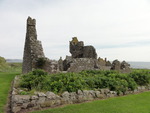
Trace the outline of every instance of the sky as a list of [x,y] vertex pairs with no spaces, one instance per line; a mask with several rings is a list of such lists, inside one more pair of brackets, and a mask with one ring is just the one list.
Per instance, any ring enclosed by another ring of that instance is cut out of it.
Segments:
[[0,56],[4,57],[8,59],[22,59],[23,55],[25,39],[26,31],[26,21],[29,16],[36,19],[36,26],[38,38],[42,43],[44,51],[46,57],[58,60],[61,55],[64,60],[66,55],[70,55],[69,50],[69,41],[71,41],[73,37],[77,37],[79,41],[84,41],[84,45],[90,45],[94,46],[99,57],[106,58],[111,61],[117,59],[121,61],[125,60],[128,61],[143,61],[147,62],[150,61],[150,0],[0,0]]

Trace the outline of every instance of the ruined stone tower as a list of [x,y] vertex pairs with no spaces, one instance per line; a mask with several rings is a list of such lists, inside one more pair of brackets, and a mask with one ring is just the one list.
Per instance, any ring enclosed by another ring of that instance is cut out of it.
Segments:
[[36,25],[36,20],[31,18],[32,17],[28,17],[27,22],[26,36],[24,49],[23,64],[22,71],[23,73],[27,73],[31,71],[32,71],[32,70],[35,66],[36,59],[40,57],[45,57],[44,55],[42,46],[40,41],[37,40]]
[[72,58],[90,58],[97,59],[97,54],[95,48],[92,46],[84,46],[84,42],[82,41],[78,41],[77,37],[73,37],[72,40],[71,42],[70,40],[70,53],[72,54]]

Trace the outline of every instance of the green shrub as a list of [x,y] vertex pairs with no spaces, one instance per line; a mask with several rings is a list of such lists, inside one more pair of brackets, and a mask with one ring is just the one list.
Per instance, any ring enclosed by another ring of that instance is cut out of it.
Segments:
[[61,93],[65,91],[71,92],[75,92],[78,90],[85,90],[83,89],[91,90],[105,88],[109,88],[110,90],[117,91],[118,95],[121,92],[125,93],[128,89],[133,90],[137,88],[137,85],[148,85],[150,82],[150,75],[149,71],[135,71],[129,74],[122,74],[115,71],[83,71],[79,73],[61,73],[48,75],[47,73],[42,70],[35,70],[32,72],[22,76],[20,86],[23,88],[28,88],[28,90],[34,90],[32,89],[38,90],[42,90],[51,91],[57,93]]
[[36,62],[36,64],[37,68],[38,68],[42,69],[46,62],[46,59],[42,57],[40,58],[38,58]]
[[136,70],[129,74],[130,77],[134,79],[135,82],[139,85],[146,85],[150,84],[150,70]]
[[22,91],[18,94],[23,95],[28,95],[29,93],[25,91]]
[[29,73],[22,76],[21,79],[20,86],[23,88],[28,88],[29,90],[34,89],[40,90],[44,89],[42,88],[45,84],[46,78],[47,73],[42,70],[38,69],[36,70],[35,70]]
[[43,75],[44,76],[48,75],[48,73],[41,69],[37,69],[33,71],[32,72],[31,74],[39,76]]
[[84,87],[85,89],[85,81],[83,80],[81,75],[80,74],[70,73],[64,73],[66,74],[61,73],[59,74],[55,74],[50,77],[50,90],[56,92],[56,93],[58,92],[60,93],[64,91],[72,92],[76,91],[80,89],[81,91]]

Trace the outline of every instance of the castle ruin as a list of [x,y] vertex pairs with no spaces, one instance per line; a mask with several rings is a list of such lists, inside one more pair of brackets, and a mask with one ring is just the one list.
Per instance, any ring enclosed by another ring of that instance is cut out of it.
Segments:
[[96,59],[97,58],[97,54],[95,48],[92,46],[84,46],[84,42],[82,41],[78,41],[77,37],[73,37],[72,40],[71,42],[70,40],[70,53],[72,54],[72,58],[92,58]]
[[50,61],[49,59],[45,57],[42,46],[41,42],[38,39],[37,41],[36,25],[36,20],[31,18],[32,17],[28,17],[27,22],[26,39],[25,41],[24,52],[23,60],[22,73],[27,73],[33,70],[34,69],[44,69],[46,71],[51,73],[59,71],[58,70],[58,63],[55,61]]
[[27,73],[35,69],[42,69],[49,73],[54,73],[67,71],[68,72],[79,72],[83,70],[116,70],[124,73],[132,71],[130,69],[130,65],[124,61],[121,63],[117,60],[116,60],[112,63],[105,58],[104,61],[100,56],[97,60],[97,56],[96,49],[92,46],[84,46],[84,42],[82,41],[78,41],[77,37],[73,37],[69,44],[71,56],[65,56],[67,57],[63,60],[61,57],[58,61],[51,60],[46,57],[45,57],[42,46],[41,42],[38,39],[37,41],[36,24],[36,20],[31,18],[32,17],[28,17],[27,22],[26,40],[25,41],[24,53],[23,60],[22,73]]

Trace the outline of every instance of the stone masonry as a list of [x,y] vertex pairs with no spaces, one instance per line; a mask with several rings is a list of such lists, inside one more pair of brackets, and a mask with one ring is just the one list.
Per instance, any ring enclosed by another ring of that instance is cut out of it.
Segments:
[[97,54],[95,48],[92,46],[84,46],[84,42],[82,41],[78,41],[77,37],[73,37],[72,40],[71,42],[70,40],[70,50],[71,56],[66,56],[66,60],[65,58],[63,61],[61,57],[58,62],[59,64],[59,68],[61,71],[74,72],[79,72],[83,70],[116,70],[123,73],[128,73],[132,70],[130,70],[130,65],[124,61],[121,64],[118,60],[114,60],[112,64],[111,63],[111,62],[106,59],[108,58],[103,59],[99,57],[97,60]]
[[97,58],[97,54],[95,48],[92,46],[84,46],[84,42],[82,41],[78,41],[77,37],[73,37],[72,40],[71,42],[70,40],[70,53],[72,54],[72,58],[92,58],[96,59]]
[[118,60],[114,60],[112,63],[111,70],[116,70],[122,73],[130,73],[131,72],[130,65],[126,62],[124,61],[120,63]]
[[64,71],[73,72],[79,72],[83,70],[110,70],[110,67],[112,66],[106,66],[106,61],[101,62],[101,61],[97,59],[97,54],[95,48],[92,46],[84,46],[84,42],[82,41],[78,41],[77,37],[73,37],[72,40],[71,42],[70,40],[70,50],[71,56],[66,56],[66,59],[64,60],[60,59],[59,62],[59,68]]
[[51,73],[56,72],[58,71],[57,67],[57,62],[51,61],[47,58],[45,57],[42,46],[41,42],[38,39],[37,41],[36,25],[36,20],[31,18],[32,17],[28,17],[27,22],[26,41],[25,39],[24,53],[23,60],[22,73],[27,73],[33,70],[33,69],[37,69],[38,68],[43,69],[48,72]]
[[41,57],[45,57],[44,55],[42,46],[40,41],[37,40],[36,25],[36,20],[31,18],[32,17],[28,17],[27,22],[27,26],[26,37],[24,50],[23,65],[22,71],[23,73],[27,73],[33,70],[31,69],[34,68],[34,63],[36,58]]

